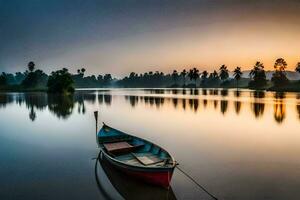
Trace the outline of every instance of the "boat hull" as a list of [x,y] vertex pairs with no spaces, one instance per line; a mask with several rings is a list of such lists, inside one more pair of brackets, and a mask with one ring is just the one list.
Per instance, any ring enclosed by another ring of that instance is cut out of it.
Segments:
[[145,182],[151,184],[159,186],[166,188],[169,188],[173,173],[174,169],[174,167],[164,168],[143,168],[132,166],[126,165],[122,163],[116,161],[110,158],[111,157],[104,152],[101,153],[101,158],[107,160],[113,166],[117,169],[130,176]]

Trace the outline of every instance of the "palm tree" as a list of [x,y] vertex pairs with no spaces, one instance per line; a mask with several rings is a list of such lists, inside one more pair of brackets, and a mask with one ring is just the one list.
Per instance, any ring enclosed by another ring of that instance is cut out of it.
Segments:
[[255,77],[257,77],[260,71],[264,70],[264,66],[263,63],[262,63],[258,61],[257,61],[253,68],[250,72],[249,75],[251,79],[255,79]]
[[189,78],[191,82],[193,79],[193,69],[190,69],[187,75]]
[[249,83],[249,87],[259,88],[265,86],[267,82],[266,77],[266,76],[263,63],[257,61],[253,68],[250,72],[249,75],[251,79],[251,81]]
[[229,75],[229,73],[226,65],[223,64],[219,69],[220,73],[219,71],[219,75],[221,79],[221,80],[226,81],[224,80],[228,79]]
[[199,79],[200,75],[200,73],[198,69],[197,68],[193,68],[193,72],[195,83],[195,87],[196,85],[197,79]]
[[180,73],[180,77],[181,75],[183,77],[184,87],[185,85],[186,78],[185,80],[187,73],[186,69],[182,69],[184,70]]
[[214,79],[218,79],[219,77],[219,76],[216,70],[214,70],[213,74],[212,72],[212,76]]
[[27,66],[28,66],[29,71],[32,72],[33,72],[35,67],[35,63],[32,61],[30,61]]
[[195,82],[195,88],[196,86],[196,82],[198,78],[199,80],[200,75],[199,70],[196,68],[194,68],[189,70],[188,76],[192,82],[193,79]]
[[278,58],[275,62],[274,66],[275,70],[275,71],[272,76],[272,79],[271,79],[275,86],[281,86],[287,84],[289,81],[287,77],[286,78],[285,70],[287,66],[287,65],[286,61],[282,58]]
[[172,78],[175,83],[176,84],[177,84],[178,74],[177,70],[173,70],[172,77]]
[[206,79],[208,75],[208,73],[205,69],[205,71],[203,71],[201,77],[202,79]]
[[274,67],[276,71],[284,72],[287,66],[287,65],[286,61],[282,58],[278,58],[275,62]]
[[208,72],[206,70],[204,71],[203,71],[201,75],[202,83],[200,84],[204,85],[206,81],[208,76]]
[[237,89],[238,87],[238,82],[241,78],[243,73],[242,72],[240,67],[236,67],[234,70],[234,75],[233,73],[234,79],[235,79],[237,84]]

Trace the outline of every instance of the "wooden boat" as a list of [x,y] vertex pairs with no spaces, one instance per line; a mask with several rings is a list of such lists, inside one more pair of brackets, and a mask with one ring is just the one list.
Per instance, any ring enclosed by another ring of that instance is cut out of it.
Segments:
[[101,158],[105,159],[118,169],[133,177],[135,177],[149,183],[161,186],[167,188],[170,186],[170,183],[176,163],[172,156],[165,150],[157,145],[153,144],[153,143],[135,136],[130,135],[118,130],[108,126],[103,123],[103,126],[97,134],[97,138],[98,144],[101,150]]
[[[97,185],[102,194],[108,199],[119,199],[117,193],[111,192],[113,191],[110,187],[112,186],[123,199],[138,200],[142,199],[145,200],[151,200],[155,199],[166,200],[175,200],[177,199],[171,187],[167,190],[161,187],[159,187],[142,182],[137,179],[132,178],[128,175],[117,169],[106,160],[108,159],[101,159],[97,158],[95,169],[95,174]],[[108,181],[112,184],[108,184],[107,180]]]

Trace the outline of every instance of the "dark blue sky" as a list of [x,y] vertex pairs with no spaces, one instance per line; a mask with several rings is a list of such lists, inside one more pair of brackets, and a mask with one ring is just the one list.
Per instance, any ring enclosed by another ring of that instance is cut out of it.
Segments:
[[[103,73],[110,72],[118,75],[122,75],[131,71],[160,70],[167,71],[173,68],[181,69],[184,65],[188,67],[194,65],[201,66],[206,69],[210,69],[224,62],[230,66],[239,65],[248,66],[257,59],[264,59],[268,63],[277,56],[286,56],[291,63],[296,62],[300,46],[296,35],[299,35],[299,11],[300,5],[297,1],[276,0],[272,1],[256,0],[245,1],[241,0],[145,0],[109,0],[105,1],[95,0],[0,0],[0,71],[4,70],[12,72],[23,70],[29,60],[35,61],[38,67],[48,72],[63,67],[68,67],[73,71],[83,66],[91,73]],[[280,50],[274,50],[276,46],[280,46]],[[282,48],[289,49],[284,52]],[[280,37],[282,41],[277,41]]]

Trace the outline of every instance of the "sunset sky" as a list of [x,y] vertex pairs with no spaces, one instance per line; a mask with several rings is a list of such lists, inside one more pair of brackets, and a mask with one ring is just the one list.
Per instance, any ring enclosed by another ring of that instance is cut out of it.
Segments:
[[187,0],[111,0],[104,1],[95,0],[0,0],[0,71],[14,72],[23,71],[29,61],[34,60],[38,67],[47,72],[64,67],[69,68],[73,73],[78,68],[85,67],[88,74],[111,73],[117,76],[122,76],[132,71],[141,72],[158,70],[168,72],[174,69],[180,70],[196,66],[201,70],[212,70],[217,68],[222,64],[227,64],[230,70],[237,66],[241,66],[243,70],[250,69],[257,60],[262,61],[268,69],[272,69],[275,59],[281,56],[287,60],[289,70],[294,70],[296,62],[300,61],[300,1],[292,0]]

